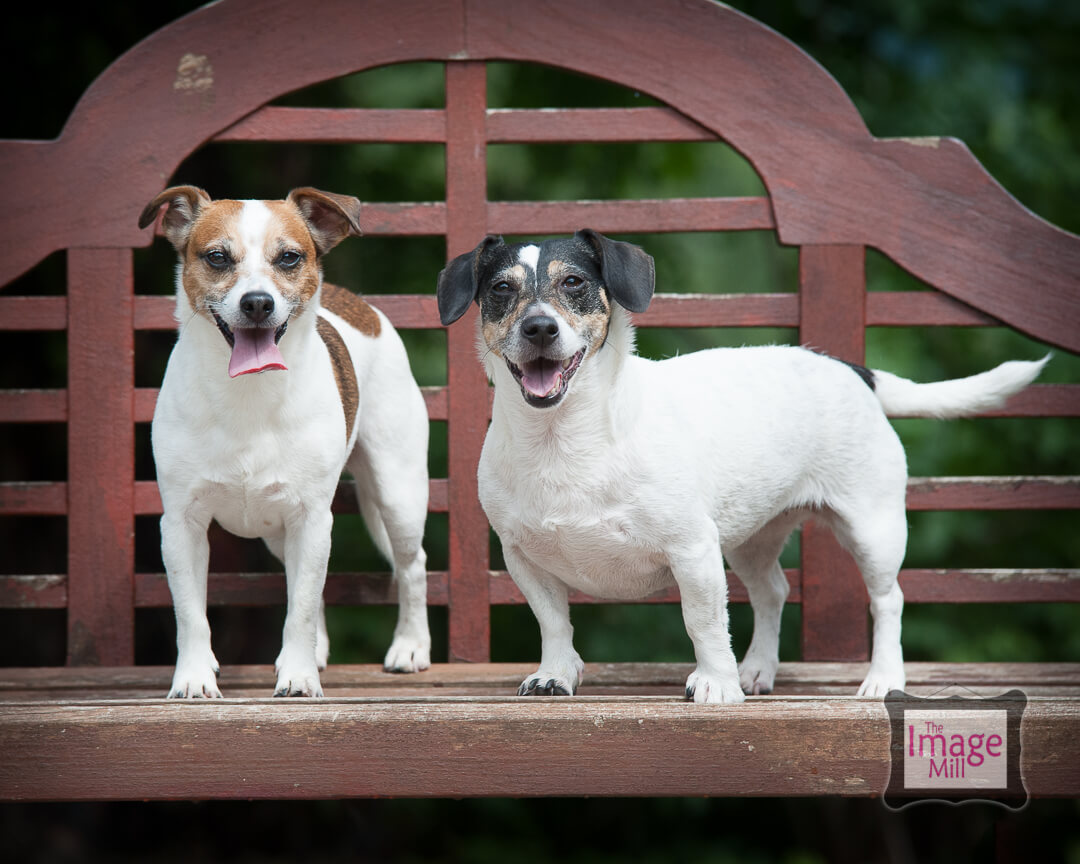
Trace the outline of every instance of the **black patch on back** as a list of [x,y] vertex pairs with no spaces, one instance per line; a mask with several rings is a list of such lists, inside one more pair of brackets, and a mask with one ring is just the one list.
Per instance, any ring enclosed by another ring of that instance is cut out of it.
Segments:
[[840,360],[839,362],[843,363],[854,371],[873,392],[875,389],[875,378],[873,371],[863,366]]

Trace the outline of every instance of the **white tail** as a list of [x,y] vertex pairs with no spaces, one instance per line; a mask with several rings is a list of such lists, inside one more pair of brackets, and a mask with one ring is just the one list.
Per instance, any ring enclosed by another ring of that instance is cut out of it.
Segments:
[[1000,407],[1008,397],[1021,390],[1036,378],[1051,357],[1047,356],[1038,361],[1009,361],[985,372],[964,378],[931,383],[917,383],[883,371],[874,370],[875,392],[887,414],[945,419],[972,415]]

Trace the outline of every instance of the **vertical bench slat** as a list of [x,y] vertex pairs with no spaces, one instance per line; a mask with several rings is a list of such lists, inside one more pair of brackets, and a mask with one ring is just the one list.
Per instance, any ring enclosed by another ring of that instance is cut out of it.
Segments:
[[68,251],[68,438],[69,460],[68,501],[68,663],[72,665],[130,665],[134,663],[134,320],[132,251],[128,249],[73,250]]
[[[866,591],[860,574],[851,557],[839,544],[827,528],[807,523],[802,532],[802,660],[807,661],[865,660],[868,656],[869,636]],[[800,340],[802,344],[849,362],[863,363],[865,355],[865,252],[862,246],[802,246],[799,261]]]
[[[450,535],[448,570],[449,658],[454,661],[485,662],[490,657],[490,625],[488,580],[489,558],[488,523],[478,501],[477,466],[487,426],[488,385],[476,357],[475,309],[447,332],[448,354],[448,442]],[[475,246],[487,231],[486,172],[486,64],[477,62],[455,62],[446,64],[447,147],[446,151],[447,251],[450,258]]]

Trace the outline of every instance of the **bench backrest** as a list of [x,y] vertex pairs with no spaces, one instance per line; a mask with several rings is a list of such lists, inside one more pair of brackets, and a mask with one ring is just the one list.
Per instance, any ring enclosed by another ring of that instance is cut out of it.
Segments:
[[[0,607],[67,609],[69,663],[122,665],[134,662],[135,608],[170,605],[163,574],[135,572],[135,518],[161,512],[155,483],[135,480],[136,425],[151,421],[157,390],[135,386],[135,334],[174,328],[172,299],[134,293],[132,251],[153,241],[135,226],[142,207],[167,184],[183,160],[209,141],[424,142],[445,145],[445,201],[364,204],[364,230],[370,235],[445,235],[448,257],[471,248],[487,233],[514,235],[570,232],[586,225],[606,233],[769,231],[799,249],[798,292],[749,295],[660,295],[637,322],[644,327],[768,326],[798,328],[799,341],[855,363],[864,360],[866,327],[1006,325],[1069,352],[1080,349],[1080,240],[1033,216],[992,180],[960,141],[875,139],[839,85],[800,49],[751,19],[712,2],[467,0],[458,3],[329,1],[310,6],[289,1],[225,0],[184,17],[127,52],[92,84],[55,142],[0,142],[0,167],[8,202],[0,211],[6,254],[0,257],[0,284],[7,285],[57,250],[66,250],[66,296],[0,296],[0,331],[66,331],[67,389],[0,392],[0,423],[67,424],[67,481],[0,484],[0,516],[53,515],[67,517],[67,574],[0,576]],[[487,194],[487,144],[515,142],[713,141],[726,140],[752,163],[768,192],[764,197],[550,202],[491,201]],[[430,602],[448,606],[450,659],[480,661],[489,658],[490,605],[524,602],[511,582],[489,568],[489,528],[477,501],[476,467],[489,413],[489,389],[476,360],[474,328],[467,321],[448,329],[448,383],[425,390],[430,416],[448,423],[448,477],[431,481],[431,511],[450,514],[447,571],[430,574]],[[802,603],[803,659],[865,659],[868,645],[865,592],[850,560],[828,534],[805,530],[800,568],[789,571],[792,601]],[[557,66],[643,91],[667,106],[635,109],[489,110],[486,95],[486,63],[511,60]],[[445,62],[445,108],[420,110],[306,109],[269,106],[273,99],[318,82],[379,66],[420,60]],[[1080,484],[1075,477],[912,480],[910,510],[1080,508]],[[910,602],[1080,600],[1077,573],[906,570],[901,581]],[[210,603],[281,603],[283,579],[273,574],[213,574]],[[1080,386],[1042,384],[1018,396],[998,415],[1031,417],[1080,415]],[[865,248],[874,247],[937,291],[867,292]],[[399,329],[438,329],[434,296],[384,295],[377,302]],[[327,587],[327,603],[386,602],[372,574],[333,574]]]

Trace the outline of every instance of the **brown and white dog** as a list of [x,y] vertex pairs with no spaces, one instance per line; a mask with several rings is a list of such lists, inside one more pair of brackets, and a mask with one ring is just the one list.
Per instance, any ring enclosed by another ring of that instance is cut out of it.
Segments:
[[178,659],[169,697],[220,697],[206,611],[210,520],[241,537],[261,537],[286,567],[287,605],[281,652],[277,658],[275,695],[322,696],[319,669],[325,667],[329,652],[322,597],[331,543],[331,504],[343,469],[354,477],[360,509],[376,545],[392,564],[401,610],[384,666],[389,671],[415,671],[429,667],[430,643],[426,610],[426,559],[422,544],[427,508],[428,415],[401,341],[384,315],[345,289],[322,283],[321,257],[346,237],[360,235],[358,199],[302,187],[281,201],[213,200],[201,189],[179,185],[161,192],[141,213],[140,228],[153,224],[164,205],[163,232],[179,254],[176,284],[178,339],[170,357],[153,419],[152,440],[162,504],[162,553],[176,614]]

